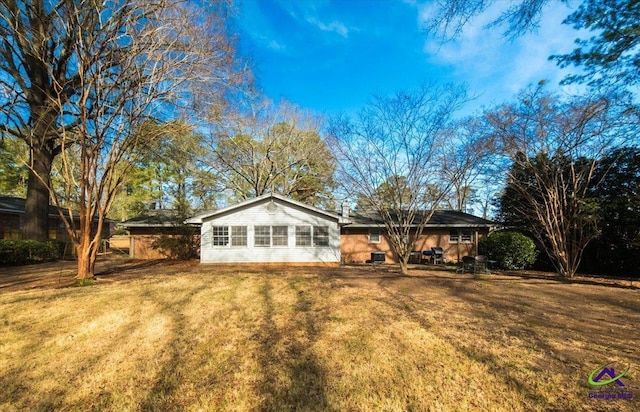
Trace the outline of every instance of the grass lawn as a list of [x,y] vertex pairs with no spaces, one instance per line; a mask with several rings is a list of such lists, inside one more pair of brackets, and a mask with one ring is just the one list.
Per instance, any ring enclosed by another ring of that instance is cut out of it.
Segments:
[[[0,270],[0,411],[76,410],[238,410],[425,411],[640,410],[640,291],[636,286],[607,284],[592,280],[564,283],[542,276],[474,275],[417,269],[402,277],[391,267],[297,268],[222,268],[189,263],[104,262],[94,286],[72,286],[73,264],[66,262]],[[615,382],[598,389],[587,382],[592,371],[608,361],[618,374],[630,366],[619,387]],[[599,391],[632,393],[633,399],[593,399],[588,396]]]

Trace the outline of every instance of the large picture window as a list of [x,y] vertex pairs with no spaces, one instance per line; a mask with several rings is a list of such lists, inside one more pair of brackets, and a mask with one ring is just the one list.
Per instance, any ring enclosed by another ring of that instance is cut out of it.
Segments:
[[229,228],[226,226],[214,226],[212,229],[212,245],[215,247],[219,247],[228,246],[229,242]]

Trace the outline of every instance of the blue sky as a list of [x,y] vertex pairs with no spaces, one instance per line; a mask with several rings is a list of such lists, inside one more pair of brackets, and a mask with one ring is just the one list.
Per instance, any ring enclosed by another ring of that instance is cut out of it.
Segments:
[[511,41],[504,40],[501,28],[486,29],[485,25],[494,19],[508,2],[502,1],[464,27],[460,38],[444,44],[422,31],[423,23],[433,10],[432,1],[387,0],[238,0],[241,53],[250,56],[259,86],[267,96],[275,100],[283,98],[303,108],[330,115],[342,112],[351,113],[362,107],[372,94],[387,94],[434,81],[444,83],[467,84],[471,93],[478,97],[464,108],[465,115],[480,109],[507,101],[529,84],[546,78],[554,88],[566,73],[548,60],[548,55],[572,51],[577,32],[561,23],[571,10],[554,1],[545,9],[539,30]]

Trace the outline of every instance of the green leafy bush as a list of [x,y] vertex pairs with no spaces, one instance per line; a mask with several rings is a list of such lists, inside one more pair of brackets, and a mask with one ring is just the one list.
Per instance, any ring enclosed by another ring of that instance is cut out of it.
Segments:
[[62,258],[62,251],[61,242],[53,240],[42,241],[26,240],[0,240],[0,265],[22,265],[32,263],[55,260]]
[[532,239],[518,232],[506,231],[500,231],[492,234],[488,237],[481,240],[479,244],[479,253],[488,257],[496,262],[496,267],[509,270],[522,269],[534,263],[537,255],[535,244]]

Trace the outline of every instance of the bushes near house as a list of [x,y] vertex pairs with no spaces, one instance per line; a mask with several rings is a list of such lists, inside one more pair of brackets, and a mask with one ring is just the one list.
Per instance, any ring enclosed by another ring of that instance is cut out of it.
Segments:
[[63,243],[53,240],[41,241],[27,240],[0,240],[0,265],[22,265],[32,263],[56,260],[62,258],[63,247]]
[[518,232],[508,231],[500,231],[492,234],[479,242],[479,253],[483,255],[487,255],[490,259],[495,261],[496,268],[512,270],[522,269],[534,263],[537,255],[535,244],[532,239]]

